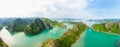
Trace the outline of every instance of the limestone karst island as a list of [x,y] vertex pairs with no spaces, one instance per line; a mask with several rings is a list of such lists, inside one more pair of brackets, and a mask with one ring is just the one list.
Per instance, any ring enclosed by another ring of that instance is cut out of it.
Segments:
[[120,0],[0,0],[0,47],[120,47]]

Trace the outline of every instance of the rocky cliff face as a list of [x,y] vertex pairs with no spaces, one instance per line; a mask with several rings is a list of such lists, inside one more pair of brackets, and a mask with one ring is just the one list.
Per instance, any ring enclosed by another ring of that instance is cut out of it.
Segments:
[[12,24],[8,25],[7,29],[11,32],[17,32],[24,31],[24,29],[28,23],[26,23],[28,22],[20,18],[17,19],[10,23]]
[[8,45],[2,41],[1,37],[0,39],[0,47],[8,47]]
[[95,30],[101,31],[105,32],[108,32],[120,34],[119,30],[120,32],[120,22],[107,22],[105,23],[99,24],[95,24],[91,27]]
[[27,34],[33,34],[31,35],[37,34],[41,32],[46,29],[48,29],[54,26],[63,27],[65,28],[66,26],[62,23],[58,23],[57,21],[53,21],[49,19],[45,18],[40,18],[42,19],[38,18],[34,19],[35,20],[31,19],[24,19],[18,18],[16,19],[12,22],[10,22],[12,23],[8,25],[7,29],[11,32],[18,32],[22,31],[26,33]]
[[43,31],[43,30],[51,28],[51,25],[49,23],[45,22],[44,23],[41,19],[37,18],[25,28],[25,33],[28,34],[37,34]]

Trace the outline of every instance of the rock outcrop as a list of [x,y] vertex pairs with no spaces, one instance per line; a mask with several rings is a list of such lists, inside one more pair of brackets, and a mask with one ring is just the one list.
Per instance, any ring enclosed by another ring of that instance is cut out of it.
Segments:
[[43,43],[41,47],[57,47],[58,44],[57,41],[53,40],[55,39],[47,38],[49,39],[46,39]]
[[98,24],[94,24],[92,27],[93,29],[98,31],[105,32],[115,33],[120,34],[120,22],[105,22],[107,23]]
[[45,22],[44,23],[41,19],[37,18],[25,28],[25,33],[28,34],[37,34],[41,32],[46,29],[48,29],[52,27],[49,23]]
[[28,22],[20,18],[17,19],[10,23],[12,24],[8,25],[7,29],[11,32],[17,32],[24,31],[25,28],[28,23],[26,23]]
[[31,19],[24,19],[19,18],[15,19],[12,23],[11,21],[11,25],[10,23],[7,28],[9,30],[7,31],[14,32],[21,32],[22,31],[26,33],[27,34],[29,34],[34,35],[39,33],[46,29],[52,28],[54,26],[62,27],[65,28],[66,26],[61,22],[54,21],[46,18],[40,18],[42,19],[38,18],[34,19],[35,20]]
[[8,47],[8,45],[4,42],[3,41],[0,37],[0,47]]

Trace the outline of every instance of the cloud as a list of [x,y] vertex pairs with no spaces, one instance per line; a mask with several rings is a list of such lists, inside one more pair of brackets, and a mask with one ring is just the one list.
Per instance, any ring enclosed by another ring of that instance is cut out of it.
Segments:
[[0,0],[0,17],[16,17],[17,15],[21,16],[19,15],[27,15],[33,12],[34,12],[33,1],[34,0]]
[[[84,9],[86,8],[88,1],[86,0],[37,0],[37,7],[41,8],[43,10],[36,12],[35,15],[36,15],[37,12],[37,17],[38,16],[40,16],[53,18],[57,17],[58,18],[62,17],[73,18],[86,18],[90,17],[88,18],[92,17],[92,14],[91,14]],[[41,5],[41,4],[45,4],[46,5]],[[41,7],[41,6],[42,6],[43,7]],[[40,15],[41,14],[43,15]]]
[[88,11],[85,10],[86,6],[88,5],[88,1],[86,0],[0,0],[0,7],[1,5],[0,12],[0,17],[41,17],[56,18],[64,17],[73,18],[88,18],[92,17],[92,14]]
[[120,18],[120,13],[119,15],[120,9],[119,10],[120,6],[120,0],[0,0],[0,17],[41,17],[56,18],[88,18],[86,19],[99,18],[97,17],[102,18]]

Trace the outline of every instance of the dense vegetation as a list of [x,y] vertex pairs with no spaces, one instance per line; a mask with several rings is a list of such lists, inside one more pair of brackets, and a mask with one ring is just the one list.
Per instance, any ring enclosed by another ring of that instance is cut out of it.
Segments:
[[12,21],[13,21],[17,18],[0,18],[0,30],[4,27],[9,25],[11,22]]
[[51,20],[47,18],[42,18],[42,21],[48,23],[52,25],[52,26],[58,24],[58,22],[56,21]]
[[41,19],[37,18],[25,28],[25,33],[30,34],[37,34],[41,32],[45,29],[48,29],[52,27],[51,25],[42,21]]
[[[9,23],[10,22],[8,26],[7,25],[7,29],[11,32],[21,32],[22,31],[26,33],[27,34],[37,34],[41,32],[46,29],[52,28],[54,26],[65,28],[66,26],[61,22],[54,21],[47,18],[26,18],[20,19],[22,18],[15,18],[17,19],[13,19],[13,22],[11,19],[11,23],[8,19]],[[1,30],[3,26],[4,28],[4,25],[2,26],[1,24],[0,28]],[[2,21],[3,21],[3,20],[2,19]],[[6,21],[6,20],[5,19],[5,21]]]
[[24,31],[25,28],[28,23],[26,23],[28,22],[20,18],[17,19],[10,23],[12,24],[8,25],[7,29],[11,32],[17,32]]
[[65,23],[69,23],[72,24],[77,23],[69,20],[66,21],[62,21]]
[[65,26],[62,22],[59,22],[55,25],[58,27],[66,28],[66,24]]
[[0,24],[4,26],[8,26],[10,23],[16,19],[18,18],[0,18]]
[[63,24],[63,22],[59,22],[54,20],[54,21],[47,18],[45,18],[41,19],[45,22],[46,22],[52,25],[53,27],[53,25],[58,27],[65,28],[66,28],[66,25]]
[[43,42],[41,47],[71,47],[72,44],[76,42],[76,41],[80,36],[80,34],[86,30],[87,26],[81,22],[77,22],[77,24],[76,22],[72,29],[70,29],[66,32],[59,38],[54,40],[49,38],[50,39],[48,39]]
[[107,22],[105,23],[99,24],[95,24],[91,27],[95,30],[106,32],[110,32],[120,34],[120,22]]
[[41,47],[58,47],[59,43],[58,41],[51,38],[46,39],[44,42],[43,42]]
[[8,47],[8,45],[2,41],[1,37],[0,39],[0,47]]
[[52,28],[54,26],[63,27],[67,27],[62,23],[58,23],[60,22],[50,20],[50,19],[45,18],[39,19],[41,18],[37,18],[25,28],[25,33],[28,34],[37,34],[41,32],[46,29]]

